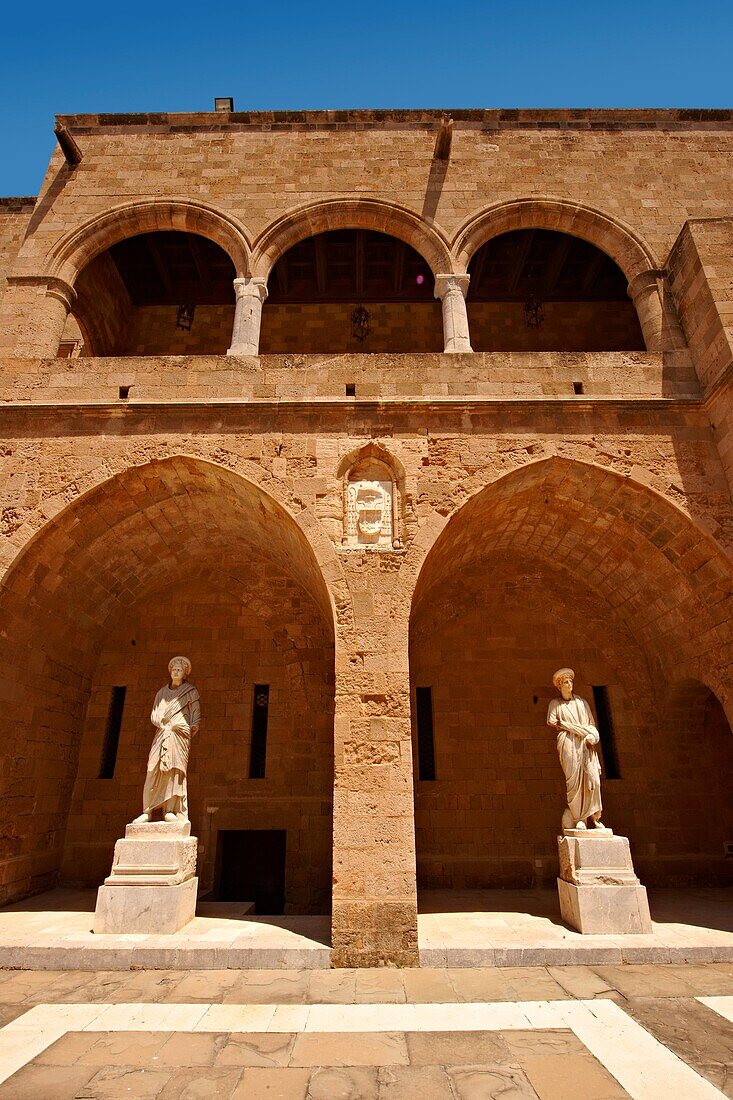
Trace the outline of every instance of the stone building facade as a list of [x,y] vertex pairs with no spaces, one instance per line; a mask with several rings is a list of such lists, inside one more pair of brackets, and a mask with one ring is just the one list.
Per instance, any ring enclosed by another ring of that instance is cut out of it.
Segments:
[[417,890],[547,885],[554,881],[563,781],[545,716],[555,668],[573,664],[580,694],[605,709],[604,792],[609,824],[630,837],[638,873],[648,885],[731,884],[733,828],[731,601],[733,534],[733,111],[461,111],[449,126],[437,111],[321,113],[67,116],[38,199],[0,199],[0,699],[3,717],[0,900],[12,901],[61,883],[97,886],[108,871],[114,842],[140,806],[152,700],[174,652],[190,656],[205,718],[192,752],[189,792],[203,889],[224,897],[261,841],[286,912],[331,912],[335,964],[417,963]]

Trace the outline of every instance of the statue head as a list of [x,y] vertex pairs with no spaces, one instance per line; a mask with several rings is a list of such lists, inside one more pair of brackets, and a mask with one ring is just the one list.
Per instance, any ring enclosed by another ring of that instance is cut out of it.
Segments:
[[553,683],[555,687],[560,693],[565,701],[569,701],[572,697],[575,674],[574,670],[570,668],[560,668],[553,676]]
[[191,671],[191,663],[189,659],[182,656],[171,658],[168,667],[171,683],[174,687],[178,687],[183,681],[188,679]]

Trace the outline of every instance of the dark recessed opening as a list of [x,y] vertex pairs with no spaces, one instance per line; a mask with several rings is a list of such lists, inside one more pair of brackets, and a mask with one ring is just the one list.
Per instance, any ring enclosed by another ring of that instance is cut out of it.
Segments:
[[436,780],[434,742],[432,692],[431,687],[416,687],[416,712],[418,747],[418,757],[419,779],[429,781]]
[[607,687],[603,685],[592,686],[592,688],[600,738],[600,744],[606,780],[621,779],[619,767],[615,736]]
[[131,386],[119,386],[119,398],[122,400],[128,400]]
[[264,779],[266,774],[267,729],[268,725],[269,699],[269,684],[255,684],[254,689],[251,736],[249,779]]
[[215,874],[215,896],[218,901],[239,902],[254,902],[256,915],[276,915],[284,913],[285,901],[286,830],[221,830],[217,835],[216,869]]
[[99,774],[99,779],[110,779],[114,777],[126,692],[126,686],[115,686],[112,687],[106,727],[100,763]]
[[356,397],[356,387],[355,383],[347,383],[345,387],[345,392],[347,397]]
[[573,391],[575,395],[582,395],[584,392],[584,386],[583,382],[579,381],[573,381]]

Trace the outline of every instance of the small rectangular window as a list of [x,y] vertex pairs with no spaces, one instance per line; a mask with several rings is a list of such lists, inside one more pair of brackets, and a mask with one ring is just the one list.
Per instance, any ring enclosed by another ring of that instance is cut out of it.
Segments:
[[126,686],[113,686],[112,690],[102,751],[99,773],[99,779],[110,779],[114,777],[126,692]]
[[249,778],[256,779],[265,778],[266,770],[266,756],[269,701],[269,684],[254,684],[254,690],[251,735]]
[[435,764],[432,691],[431,687],[416,687],[416,708],[418,751],[418,774],[420,780],[436,780]]
[[584,395],[584,385],[582,381],[573,381],[573,390],[575,395]]
[[608,695],[607,687],[600,685],[592,688],[597,719],[605,778],[610,779],[620,779],[618,760],[613,724]]

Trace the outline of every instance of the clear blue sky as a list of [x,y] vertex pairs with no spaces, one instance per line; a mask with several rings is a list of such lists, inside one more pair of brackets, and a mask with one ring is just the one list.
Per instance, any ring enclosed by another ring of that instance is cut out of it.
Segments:
[[733,106],[731,71],[733,3],[720,0],[556,3],[538,2],[467,3],[431,0],[419,3],[334,0],[196,4],[156,0],[110,3],[68,2],[13,3],[0,22],[0,80],[3,126],[0,160],[0,195],[32,195],[38,192],[53,144],[53,115],[59,113],[211,110],[214,96],[233,95],[237,109],[536,107]]

